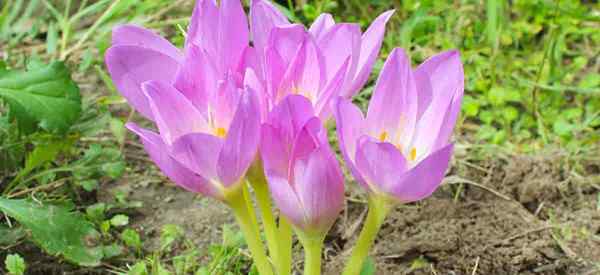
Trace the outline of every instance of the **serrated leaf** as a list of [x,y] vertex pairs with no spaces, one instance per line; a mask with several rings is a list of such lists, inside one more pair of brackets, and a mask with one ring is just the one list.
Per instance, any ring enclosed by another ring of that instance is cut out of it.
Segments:
[[24,259],[19,255],[17,254],[11,254],[6,257],[5,262],[6,269],[7,269],[10,275],[23,275],[25,272],[26,267]]
[[99,234],[94,228],[92,224],[88,221],[78,212],[74,212],[71,207],[47,204],[43,205],[27,200],[15,200],[0,198],[0,209],[9,216],[15,219],[26,228],[31,231],[31,235],[34,242],[44,249],[48,254],[57,256],[61,255],[67,260],[83,266],[98,266],[103,256],[102,247],[93,244],[98,241]]
[[66,66],[61,62],[55,62],[46,66],[27,71],[8,71],[0,75],[0,97],[4,98],[9,106],[11,116],[16,119],[22,131],[29,132],[35,130],[36,126],[51,132],[65,133],[79,117],[81,112],[81,98],[78,86],[74,83]]

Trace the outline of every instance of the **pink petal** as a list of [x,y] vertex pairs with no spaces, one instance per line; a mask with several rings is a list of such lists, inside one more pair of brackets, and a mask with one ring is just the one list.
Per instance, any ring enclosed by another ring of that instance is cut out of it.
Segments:
[[112,46],[123,45],[136,46],[149,49],[154,50],[166,55],[179,62],[183,62],[183,56],[179,49],[172,44],[167,40],[150,30],[134,25],[120,25],[122,26],[115,27],[112,32]]
[[160,136],[153,132],[139,127],[133,123],[129,123],[125,126],[139,136],[146,150],[153,161],[166,176],[175,183],[188,191],[200,193],[204,195],[213,197],[219,199],[222,197],[219,191],[204,178],[196,174],[187,168],[186,168],[168,154],[168,148],[163,142]]
[[322,121],[326,123],[329,119],[332,113],[331,107],[332,99],[338,96],[344,84],[344,80],[348,74],[348,67],[350,62],[350,58],[349,56],[342,65],[337,73],[333,77],[328,84],[321,94],[317,95],[317,101],[315,105],[316,115],[323,120]]
[[432,152],[437,150],[448,143],[451,134],[455,124],[460,109],[464,88],[464,75],[458,51],[448,51],[430,58],[417,68],[418,71],[429,76],[432,92],[432,96],[429,104],[423,112],[417,125],[417,131],[414,137],[414,145],[418,151],[427,152]]
[[326,83],[326,71],[324,61],[322,54],[310,36],[306,36],[300,47],[296,53],[289,66],[287,69],[279,88],[277,98],[280,99],[289,94],[295,93],[299,93],[310,98],[313,103],[317,101],[318,92],[321,90]]
[[318,40],[332,27],[335,25],[335,20],[334,20],[332,15],[327,13],[324,13],[319,15],[312,24],[309,29],[309,31],[312,35],[314,37]]
[[345,162],[355,179],[366,188],[368,188],[368,186],[363,178],[356,168],[355,163],[356,147],[361,136],[365,134],[365,120],[361,111],[361,110],[350,101],[339,96],[333,103],[334,109],[334,114],[336,121],[337,132],[340,144],[340,150],[344,158]]
[[250,68],[245,70],[244,82],[244,86],[256,91],[258,97],[260,109],[261,117],[261,121],[266,121],[268,113],[269,108],[270,110],[271,104],[270,99],[267,93],[266,89],[260,79],[256,74],[254,70]]
[[172,144],[171,155],[183,165],[189,169],[209,180],[218,183],[217,166],[218,157],[223,147],[223,140],[215,136],[202,133],[190,133],[179,138]]
[[389,189],[389,191],[394,197],[398,198],[401,202],[406,203],[421,200],[431,195],[441,183],[443,179],[453,151],[453,144],[448,144],[448,145],[433,153],[418,164],[399,179],[396,184]]
[[340,92],[342,95],[346,95],[345,89],[350,88],[350,83],[353,79],[355,74],[360,52],[361,42],[361,32],[359,24],[341,23],[342,24],[337,24],[331,28],[317,40],[318,45],[322,52],[325,59],[325,65],[327,73],[327,80],[331,81],[344,64],[349,57],[351,61],[347,68],[348,74],[343,82],[343,86]]
[[283,99],[280,103],[273,108],[268,116],[267,122],[279,132],[280,132],[284,143],[289,145],[293,144],[295,138],[307,122],[310,119],[314,117],[314,111],[312,105],[308,99],[302,96],[296,95],[289,95]]
[[218,50],[217,45],[219,25],[219,12],[215,0],[197,0],[195,5],[187,32],[186,45],[191,44],[195,44],[209,53],[213,57],[218,56],[217,54]]
[[130,105],[148,119],[153,119],[152,112],[146,98],[141,89],[141,83],[151,80],[156,80],[168,83],[173,83],[179,67],[178,61],[160,52],[151,49],[127,45],[118,45],[108,49],[105,56],[105,61],[110,75],[119,92],[125,97]]
[[325,148],[320,148],[310,153],[305,163],[298,162],[294,165],[295,171],[294,185],[298,195],[304,215],[307,219],[304,224],[296,225],[311,230],[315,230],[321,232],[327,232],[343,208],[344,202],[344,182],[341,170],[333,153]]
[[205,54],[200,48],[193,44],[189,44],[186,49],[186,58],[177,75],[174,86],[178,90],[202,113],[206,115],[208,106],[209,99],[213,97],[213,94],[216,89],[217,78],[214,66],[211,63],[207,58]]
[[282,132],[268,124],[263,124],[261,129],[260,153],[262,158],[265,174],[282,178],[287,178],[289,165],[289,159],[291,155],[291,148],[290,144],[286,143],[282,136]]
[[236,111],[228,131],[222,150],[219,155],[217,170],[221,183],[227,187],[238,182],[245,173],[250,165],[256,157],[257,149],[260,139],[260,109],[255,91],[247,88],[242,94]]
[[268,185],[274,202],[277,207],[284,216],[290,220],[293,224],[297,225],[301,225],[305,220],[304,213],[299,200],[296,194],[292,188],[290,184],[286,179],[267,173]]
[[251,6],[250,14],[252,31],[253,44],[259,51],[263,51],[266,48],[271,30],[276,26],[289,24],[289,22],[285,16],[274,6],[269,1],[259,0],[253,0]]
[[186,134],[196,132],[204,132],[208,131],[208,125],[206,119],[194,106],[187,98],[176,89],[170,85],[159,81],[150,81],[143,84],[142,88],[148,99],[151,108],[153,112],[153,116],[161,135],[166,143],[170,145],[178,138]]
[[[402,49],[396,48],[392,52],[386,61],[376,84],[369,106],[367,117],[367,122],[371,135],[375,137],[388,136],[387,141],[393,141],[396,145],[400,145],[404,151],[413,135],[417,111],[416,87],[411,68],[409,59]],[[398,144],[398,142],[406,142],[403,144]]]
[[406,160],[400,151],[392,144],[385,142],[378,142],[364,135],[359,141],[358,147],[356,152],[355,161],[357,169],[373,191],[378,192],[387,191],[395,185],[400,177],[407,169],[407,164]]
[[348,98],[354,95],[367,81],[377,57],[382,44],[385,32],[385,25],[393,14],[395,10],[390,10],[378,16],[362,36],[360,55],[357,66],[357,74],[350,89],[346,90],[349,93],[342,95]]
[[295,24],[290,24],[288,25],[278,26],[272,29],[270,35],[269,40],[268,47],[274,49],[278,54],[281,58],[282,62],[286,68],[290,64],[296,55],[300,46],[301,46],[306,39],[307,33],[303,25]]
[[249,34],[247,18],[240,0],[220,0],[219,17],[219,23],[218,27],[219,33],[218,38],[217,49],[219,54],[218,58],[221,62],[217,65],[219,72],[223,73],[230,69],[238,68],[237,67],[241,60],[242,55],[249,42]]
[[231,73],[228,73],[225,77],[225,79],[219,83],[217,93],[215,92],[212,107],[214,108],[213,113],[213,117],[216,127],[227,129],[235,115],[236,110],[238,107],[239,100],[243,90],[238,88],[236,81]]

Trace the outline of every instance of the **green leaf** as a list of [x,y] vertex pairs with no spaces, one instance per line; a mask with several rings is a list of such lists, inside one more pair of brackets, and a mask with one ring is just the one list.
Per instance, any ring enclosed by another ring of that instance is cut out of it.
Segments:
[[19,255],[17,254],[11,254],[6,257],[5,262],[6,269],[7,269],[10,275],[23,275],[25,272],[26,267],[24,259]]
[[139,235],[135,230],[128,228],[122,232],[120,237],[126,245],[133,248],[137,250],[141,250],[142,243]]
[[49,254],[57,256],[60,255],[64,256],[67,260],[83,266],[98,266],[103,255],[102,251],[102,247],[95,245],[99,238],[99,234],[94,228],[92,224],[88,221],[78,212],[74,212],[71,208],[63,206],[47,204],[43,205],[27,200],[13,200],[0,198],[0,209],[8,215],[15,219],[22,225],[31,231],[31,235],[34,242],[42,248]]
[[147,275],[148,273],[146,265],[144,262],[139,262],[130,268],[130,269],[127,274],[130,275]]
[[65,133],[74,122],[79,118],[81,111],[81,98],[79,89],[73,81],[67,68],[62,62],[54,62],[44,67],[26,71],[8,71],[0,75],[0,97],[4,98],[9,106],[11,116],[16,119],[21,129],[26,132],[32,132],[38,126],[50,132]]
[[127,225],[129,222],[129,217],[125,215],[121,214],[120,214],[113,216],[110,221],[112,225],[118,227]]
[[374,261],[371,257],[367,257],[367,258],[363,264],[360,274],[361,275],[374,275],[376,271],[376,269]]

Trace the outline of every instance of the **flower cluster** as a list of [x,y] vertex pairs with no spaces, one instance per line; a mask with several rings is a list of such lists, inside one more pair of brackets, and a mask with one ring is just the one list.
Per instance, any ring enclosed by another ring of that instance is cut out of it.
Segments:
[[[336,23],[331,15],[323,14],[308,28],[291,22],[272,4],[264,0],[252,0],[248,19],[239,0],[197,0],[187,32],[183,51],[150,30],[131,25],[120,26],[113,30],[112,46],[106,52],[106,64],[116,87],[136,111],[154,123],[158,133],[128,122],[127,127],[139,136],[148,154],[164,174],[181,187],[219,200],[231,207],[245,236],[260,274],[291,274],[291,230],[295,231],[306,251],[305,274],[320,274],[320,250],[324,237],[344,206],[344,178],[335,154],[328,142],[327,122],[335,120],[342,156],[353,176],[367,192],[369,200],[369,215],[344,274],[357,274],[387,212],[396,204],[420,200],[427,197],[440,185],[453,150],[450,138],[459,113],[463,92],[463,71],[458,51],[449,51],[432,57],[413,70],[409,57],[399,47],[391,52],[377,80],[366,116],[350,100],[365,85],[381,47],[386,25],[394,11],[385,12],[375,19],[364,34],[357,23]],[[258,203],[272,264],[268,261],[260,236],[247,186],[252,187]],[[279,220],[272,210],[271,199],[279,211]]]

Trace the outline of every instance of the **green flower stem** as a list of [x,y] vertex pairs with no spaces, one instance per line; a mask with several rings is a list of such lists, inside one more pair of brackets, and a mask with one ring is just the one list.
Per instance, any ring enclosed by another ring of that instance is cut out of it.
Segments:
[[[260,275],[273,275],[273,271],[266,255],[259,233],[257,226],[255,224],[255,217],[250,209],[246,191],[242,190],[235,190],[226,195],[226,201],[232,209],[244,236],[253,259]],[[248,187],[244,184],[241,184],[243,189]]]
[[347,262],[343,275],[358,275],[361,271],[363,264],[376,237],[387,215],[392,208],[392,204],[384,198],[373,195],[369,196],[369,208],[367,217],[362,230],[354,247],[350,258]]
[[278,274],[283,275],[282,270],[281,262],[279,258],[280,253],[277,241],[278,238],[277,233],[277,225],[272,211],[271,200],[269,194],[268,187],[264,176],[260,177],[256,177],[251,182],[253,188],[256,196],[258,206],[262,219],[263,227],[264,227],[267,244],[269,251],[269,255],[275,264]]
[[304,264],[304,275],[321,275],[321,256],[324,239],[324,236],[315,236],[317,237],[307,235],[300,232],[297,232],[298,237],[304,248],[305,259]]
[[280,216],[279,221],[279,232],[278,236],[279,254],[279,261],[281,269],[279,271],[279,275],[287,275],[291,274],[292,262],[292,228],[289,222],[284,216]]

